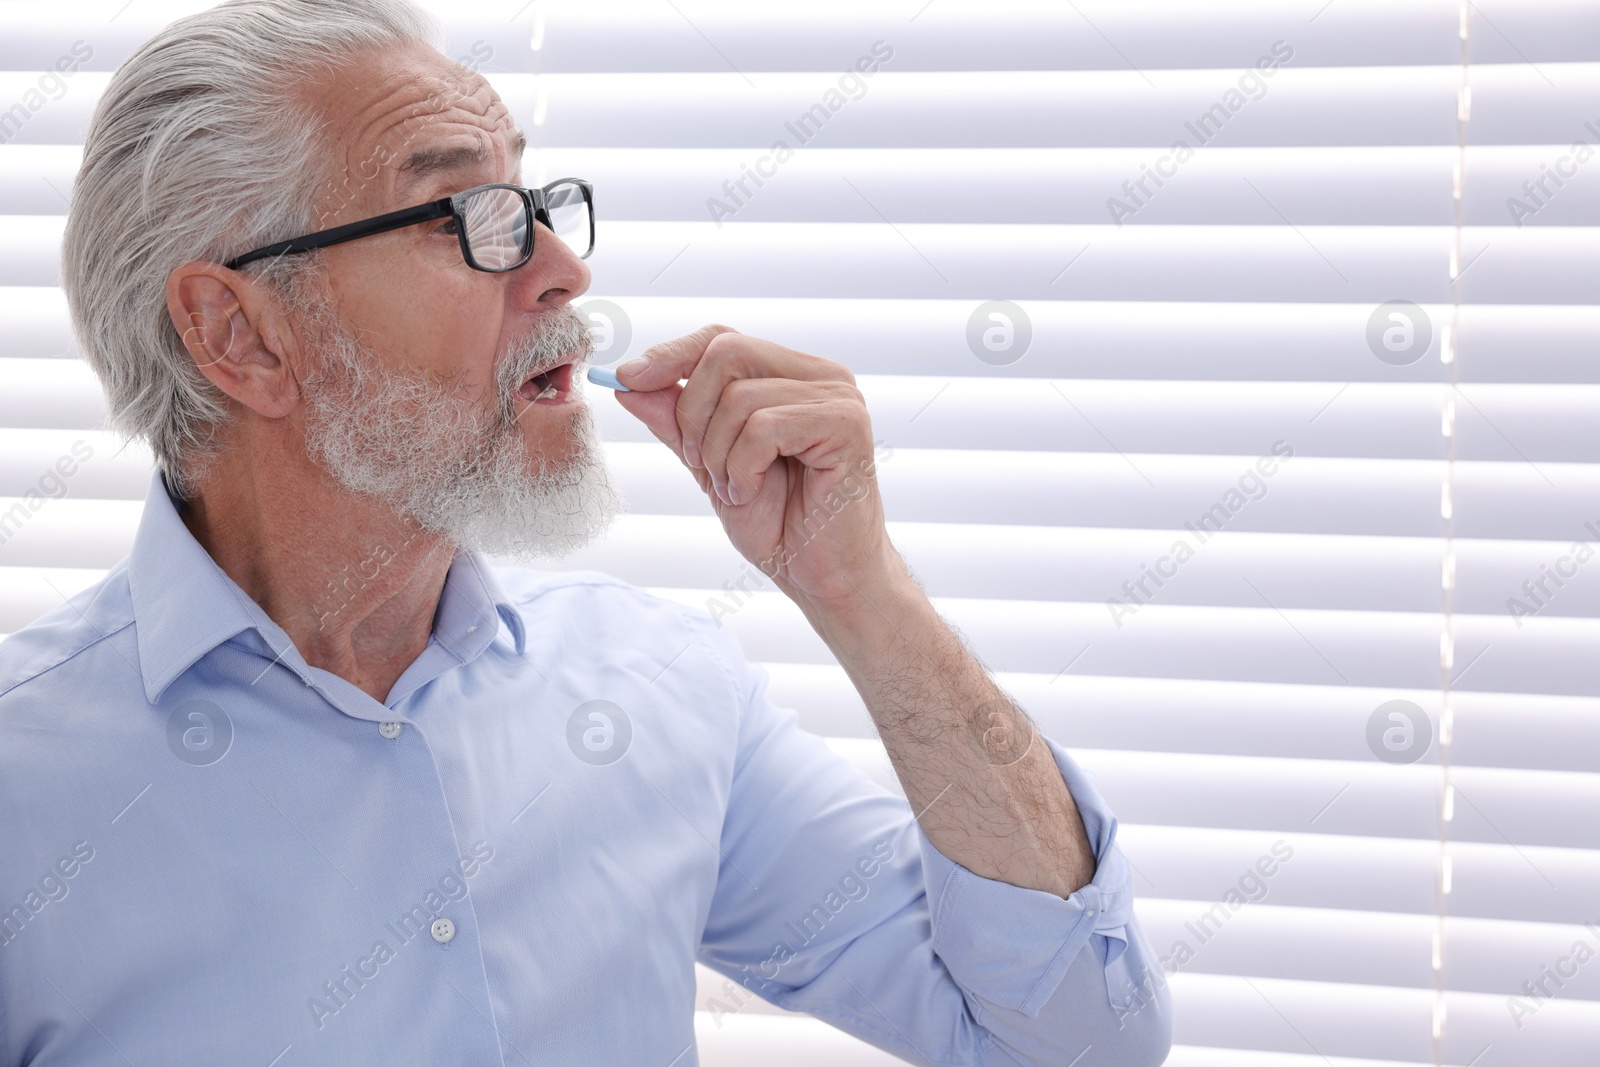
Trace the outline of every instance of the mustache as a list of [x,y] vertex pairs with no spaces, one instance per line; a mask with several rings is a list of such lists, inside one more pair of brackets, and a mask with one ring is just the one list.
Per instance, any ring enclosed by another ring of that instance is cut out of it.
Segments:
[[594,349],[594,338],[585,319],[569,305],[563,305],[548,313],[548,318],[512,349],[502,362],[496,376],[498,392],[506,402],[520,385],[531,377],[570,360],[577,366],[589,361]]

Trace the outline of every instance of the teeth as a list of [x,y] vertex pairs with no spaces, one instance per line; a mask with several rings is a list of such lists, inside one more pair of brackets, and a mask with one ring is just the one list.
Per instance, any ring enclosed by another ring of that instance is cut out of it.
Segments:
[[559,391],[555,385],[548,386],[535,397],[536,400],[558,397]]

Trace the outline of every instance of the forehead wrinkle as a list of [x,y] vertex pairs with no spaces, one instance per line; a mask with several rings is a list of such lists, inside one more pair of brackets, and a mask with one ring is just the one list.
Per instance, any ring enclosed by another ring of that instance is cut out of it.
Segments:
[[[496,116],[457,110],[447,116],[443,113],[422,117],[406,116],[393,129],[403,129],[409,124],[416,124],[398,139],[398,151],[391,152],[391,166],[387,168],[383,180],[391,196],[432,183],[428,180],[493,166],[492,180],[502,180],[508,153],[502,134],[510,130],[513,151],[521,135],[511,122],[508,110]],[[512,157],[520,165],[520,151]],[[469,137],[471,144],[462,143]]]
[[[500,144],[491,135],[487,143],[477,139],[475,144],[427,145],[414,148],[398,165],[397,187],[402,188],[413,187],[434,174],[468,170],[475,167],[483,167],[492,162],[498,162]],[[519,130],[513,130],[510,151],[505,154],[509,159],[519,161],[526,148],[526,136]]]
[[[443,126],[446,134],[467,132],[477,140],[485,163],[489,154],[502,155],[501,133],[507,129],[517,134],[512,116],[486,79],[476,73],[450,64],[444,57],[429,55],[424,63],[408,62],[398,69],[390,68],[382,79],[361,95],[358,83],[339,70],[339,97],[357,104],[329,125],[342,126],[348,133],[335,136],[335,143],[344,146],[345,187],[348,192],[352,180],[361,187],[354,199],[369,205],[391,202],[404,181],[399,169],[421,145],[423,132]],[[434,59],[447,66],[444,70],[427,68]]]
[[395,203],[428,200],[472,186],[506,180],[505,163],[508,157],[499,138],[475,128],[466,131],[473,141],[464,144],[459,133],[453,133],[433,143],[417,146],[398,160],[389,183],[391,198]]

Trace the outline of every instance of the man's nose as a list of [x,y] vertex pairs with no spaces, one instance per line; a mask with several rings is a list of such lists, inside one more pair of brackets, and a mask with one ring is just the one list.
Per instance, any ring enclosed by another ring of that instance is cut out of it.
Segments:
[[591,284],[591,273],[586,263],[563,241],[542,223],[535,222],[534,247],[529,261],[510,273],[512,288],[519,305],[529,310],[540,310],[567,303],[585,293]]

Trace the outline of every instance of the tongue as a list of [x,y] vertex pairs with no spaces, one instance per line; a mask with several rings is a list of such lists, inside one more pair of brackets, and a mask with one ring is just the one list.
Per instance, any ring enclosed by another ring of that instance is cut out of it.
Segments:
[[517,391],[524,399],[533,400],[555,395],[554,387],[549,385],[549,376],[547,372],[535,376],[522,384]]

